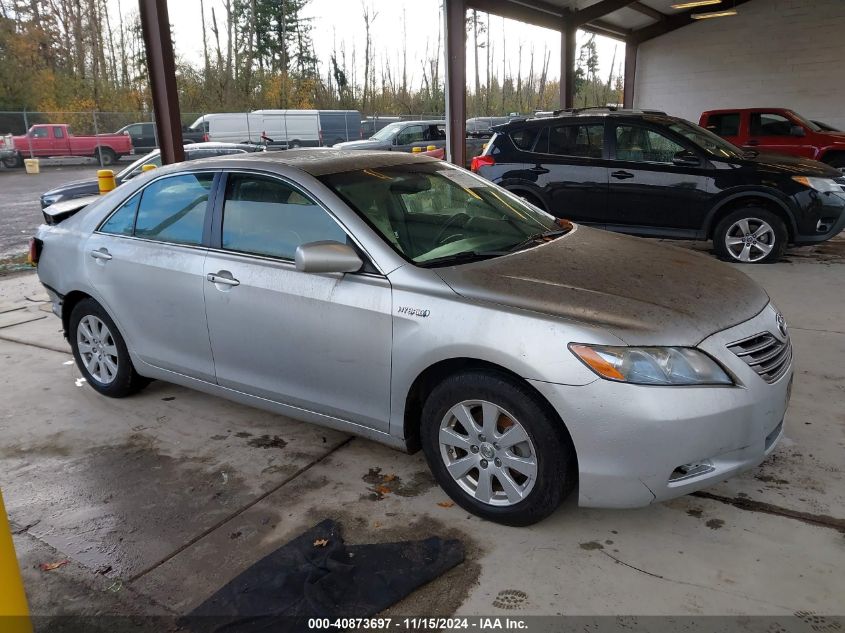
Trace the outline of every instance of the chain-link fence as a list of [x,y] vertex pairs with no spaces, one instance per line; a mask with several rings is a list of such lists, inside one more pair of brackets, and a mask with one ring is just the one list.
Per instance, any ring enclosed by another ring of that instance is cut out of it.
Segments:
[[[0,157],[6,167],[21,167],[27,158],[83,157],[93,159],[103,167],[123,158],[145,154],[159,147],[153,111],[110,112],[106,111],[0,111],[0,137],[13,134],[12,149],[7,136],[0,145]],[[394,114],[390,113],[362,114],[355,110],[287,111],[301,113],[300,134],[290,114],[282,119],[279,111],[259,110],[254,112],[216,113],[182,112],[183,137],[186,143],[209,141],[265,144],[271,149],[304,146],[334,145],[338,142],[367,139],[392,123],[415,121],[444,121],[445,115],[441,113]],[[495,117],[475,117],[467,120],[468,137],[490,137],[492,126],[507,122],[509,116]],[[131,145],[121,139],[107,139],[106,135],[127,136],[131,141]]]

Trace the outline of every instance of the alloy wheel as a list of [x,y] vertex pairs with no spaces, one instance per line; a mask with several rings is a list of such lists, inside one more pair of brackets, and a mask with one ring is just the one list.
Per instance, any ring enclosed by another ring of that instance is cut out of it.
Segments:
[[115,341],[107,325],[99,318],[89,314],[81,319],[77,327],[77,345],[81,359],[92,378],[105,385],[111,384],[117,375],[119,362],[118,351]]
[[440,455],[448,472],[463,491],[480,502],[495,506],[512,506],[523,500],[529,495],[537,480],[538,466],[535,448],[524,427],[508,412],[494,403],[482,400],[469,400],[458,403],[447,412],[440,425],[439,432]]
[[776,237],[774,230],[767,222],[757,218],[744,218],[732,223],[725,235],[725,245],[732,258],[743,263],[760,261],[770,254],[775,245]]

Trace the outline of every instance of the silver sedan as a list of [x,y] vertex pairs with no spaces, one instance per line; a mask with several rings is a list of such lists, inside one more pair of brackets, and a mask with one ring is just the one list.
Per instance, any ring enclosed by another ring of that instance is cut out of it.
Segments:
[[792,353],[786,325],[764,291],[740,273],[705,256],[569,223],[547,214],[471,173],[430,158],[401,153],[295,150],[281,153],[216,158],[162,168],[136,178],[75,214],[50,215],[33,242],[32,255],[88,384],[103,395],[120,398],[137,392],[151,379],[165,380],[412,451],[421,447],[438,482],[457,503],[477,515],[511,525],[527,525],[549,515],[575,487],[582,506],[637,507],[699,489],[760,463],[781,438],[792,378]]

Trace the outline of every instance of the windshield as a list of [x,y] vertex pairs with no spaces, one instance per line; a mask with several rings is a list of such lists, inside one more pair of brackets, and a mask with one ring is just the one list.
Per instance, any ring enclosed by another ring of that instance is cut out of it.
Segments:
[[381,141],[388,140],[400,130],[404,124],[400,122],[396,122],[388,125],[377,132],[372,136],[370,138]]
[[745,155],[744,151],[712,132],[697,125],[684,121],[677,121],[668,125],[669,129],[680,134],[699,147],[710,154],[718,157],[727,158],[741,158]]
[[138,175],[141,171],[142,165],[149,164],[155,165],[157,167],[161,167],[161,158],[159,150],[155,150],[138,159],[117,174],[117,179],[127,179]]
[[561,224],[552,216],[530,205],[506,191],[475,175],[440,162],[407,164],[326,175],[319,178],[340,196],[379,233],[402,256],[419,265],[438,265],[460,260],[479,259],[507,254],[549,238],[545,234],[562,234],[569,228],[568,223]]
[[822,128],[814,122],[811,121],[803,117],[795,112],[790,110],[789,113],[793,118],[799,121],[806,127],[815,132],[822,131]]

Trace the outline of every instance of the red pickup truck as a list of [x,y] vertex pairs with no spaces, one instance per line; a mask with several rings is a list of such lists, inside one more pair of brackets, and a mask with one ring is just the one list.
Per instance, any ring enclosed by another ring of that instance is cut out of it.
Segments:
[[94,136],[74,136],[67,124],[37,124],[30,127],[26,135],[12,137],[16,154],[5,161],[8,166],[19,166],[23,164],[23,159],[30,157],[87,156],[101,159],[103,165],[111,165],[121,156],[134,153],[130,136],[122,134],[102,134]]
[[845,133],[828,130],[788,109],[778,108],[752,108],[750,109],[723,109],[704,112],[700,119],[700,125],[721,136],[730,142],[745,149],[784,154],[808,158],[824,162],[840,169],[845,168]]

